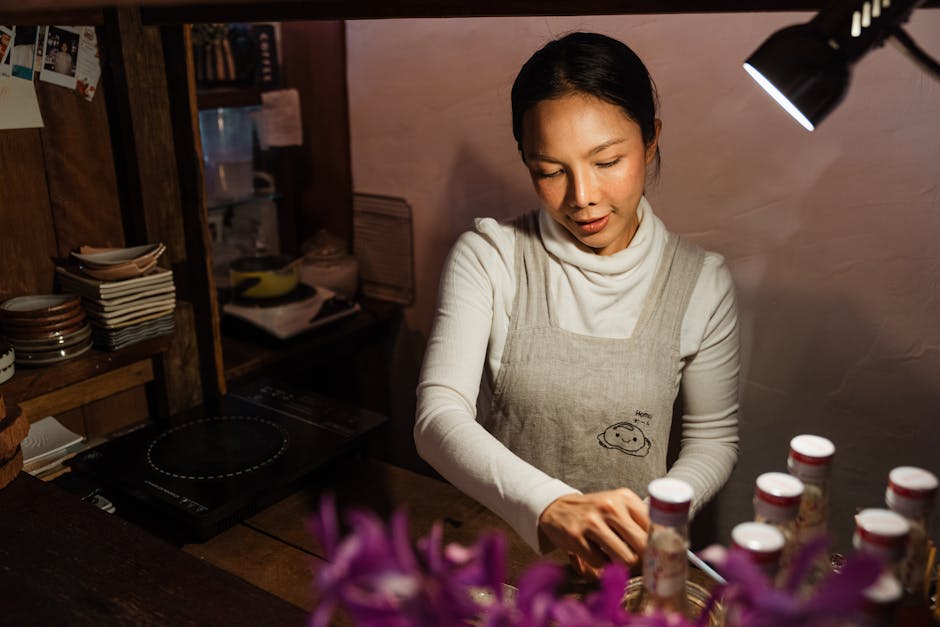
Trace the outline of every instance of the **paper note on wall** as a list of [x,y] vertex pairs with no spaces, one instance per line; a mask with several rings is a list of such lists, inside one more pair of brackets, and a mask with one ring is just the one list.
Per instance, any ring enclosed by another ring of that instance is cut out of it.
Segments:
[[0,129],[35,128],[44,127],[33,82],[14,77],[1,76],[0,81]]
[[96,34],[94,26],[82,27],[82,34],[79,44],[76,77],[76,91],[86,99],[90,101],[94,97],[101,72]]
[[256,120],[259,140],[262,148],[292,146],[302,145],[302,125],[300,111],[299,92],[295,89],[262,92],[262,108]]

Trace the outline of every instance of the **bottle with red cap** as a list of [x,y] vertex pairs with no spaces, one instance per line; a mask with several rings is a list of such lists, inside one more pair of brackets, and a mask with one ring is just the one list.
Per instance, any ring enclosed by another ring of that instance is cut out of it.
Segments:
[[889,572],[884,572],[876,582],[863,590],[861,606],[854,619],[850,624],[854,627],[892,627],[896,625],[898,612],[903,594],[903,589],[901,584],[895,576]]
[[898,576],[899,564],[905,553],[910,529],[908,521],[902,516],[888,509],[880,508],[867,508],[861,510],[855,517],[855,530],[852,540],[853,547],[857,550],[877,557],[885,566],[886,570]]
[[784,539],[784,546],[781,553],[779,566],[781,571],[785,571],[789,564],[796,541],[796,530],[797,518],[804,489],[803,483],[796,477],[785,473],[775,472],[768,472],[760,475],[755,482],[754,507],[754,521],[771,525],[779,531]]
[[687,553],[689,546],[688,526],[690,505],[694,492],[689,484],[681,480],[670,478],[662,478],[651,481],[648,487],[650,522],[646,549],[643,560],[643,594],[639,607],[642,614],[662,612],[688,616],[687,590],[688,562]]
[[816,435],[802,434],[791,439],[787,465],[788,472],[799,479],[804,484],[804,488],[796,523],[796,544],[802,546],[827,531],[828,523],[828,482],[835,446],[830,440]]
[[757,565],[772,582],[776,578],[780,569],[785,543],[785,539],[779,528],[765,523],[755,522],[744,522],[735,526],[732,531],[732,545],[746,553],[753,563]]
[[907,594],[913,596],[926,597],[927,593],[924,586],[930,545],[928,533],[928,518],[933,506],[938,487],[938,480],[935,475],[925,469],[909,466],[895,467],[890,473],[885,498],[887,507],[906,519],[910,527],[906,551],[899,565],[899,578]]
[[852,540],[853,547],[858,551],[873,555],[883,563],[885,569],[878,581],[863,591],[863,602],[856,624],[865,627],[888,627],[895,624],[903,592],[903,588],[898,577],[900,563],[906,550],[910,526],[904,517],[893,511],[881,508],[868,508],[860,511],[855,517],[855,530]]

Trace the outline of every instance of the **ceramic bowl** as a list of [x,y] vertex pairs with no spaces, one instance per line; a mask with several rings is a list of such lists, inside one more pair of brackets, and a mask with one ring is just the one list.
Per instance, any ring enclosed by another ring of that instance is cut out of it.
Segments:
[[85,320],[86,313],[82,307],[64,314],[38,318],[8,318],[3,320],[3,327],[8,337],[28,337],[37,333],[59,331],[71,328]]
[[4,301],[0,306],[0,317],[6,320],[37,318],[46,318],[66,313],[81,308],[79,296],[72,294],[40,294],[17,297]]
[[2,369],[14,362],[14,347],[4,342],[0,342],[0,369]]
[[156,260],[165,250],[165,246],[161,243],[125,248],[99,248],[87,246],[80,247],[79,252],[72,252],[71,256],[79,261],[84,266],[95,268],[105,268],[133,263],[139,267],[152,259]]
[[90,338],[78,344],[72,346],[44,351],[24,352],[19,350],[16,354],[16,364],[20,365],[37,366],[53,364],[76,357],[88,351],[92,345]]
[[12,378],[15,372],[15,363],[10,363],[9,365],[4,367],[0,367],[0,384],[1,384]]

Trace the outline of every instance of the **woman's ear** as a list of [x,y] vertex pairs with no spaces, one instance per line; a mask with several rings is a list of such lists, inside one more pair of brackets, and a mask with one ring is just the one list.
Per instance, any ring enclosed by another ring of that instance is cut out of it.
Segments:
[[658,151],[658,145],[662,128],[662,123],[660,118],[654,118],[654,126],[655,132],[654,137],[651,143],[647,145],[645,158],[647,164],[652,163],[656,156]]

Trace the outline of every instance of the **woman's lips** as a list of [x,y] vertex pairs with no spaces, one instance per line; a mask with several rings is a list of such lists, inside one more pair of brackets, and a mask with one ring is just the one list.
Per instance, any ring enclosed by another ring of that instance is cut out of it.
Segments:
[[581,234],[588,235],[594,234],[602,230],[607,224],[609,220],[609,214],[602,217],[588,221],[575,221],[576,228]]

